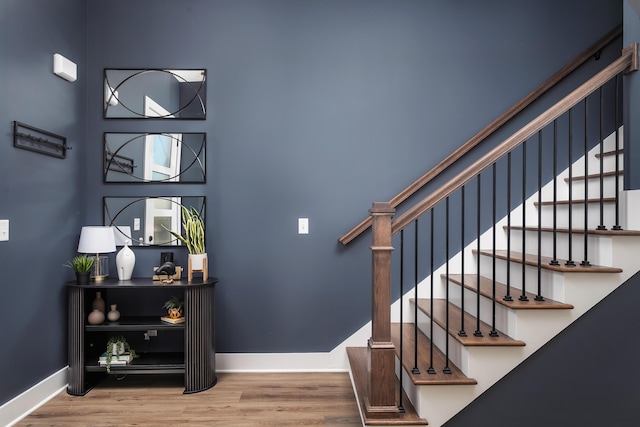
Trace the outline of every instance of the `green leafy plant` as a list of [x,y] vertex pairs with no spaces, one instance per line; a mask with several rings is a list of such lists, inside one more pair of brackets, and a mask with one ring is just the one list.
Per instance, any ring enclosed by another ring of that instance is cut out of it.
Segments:
[[84,255],[80,255],[73,258],[68,262],[64,266],[68,267],[74,270],[75,272],[84,273],[90,272],[93,267],[95,260],[92,256],[89,256],[85,254]]
[[105,356],[106,354],[106,369],[109,374],[111,371],[111,362],[114,355],[113,351],[114,343],[118,348],[121,344],[123,346],[125,351],[131,354],[132,358],[140,357],[136,353],[134,349],[132,349],[126,340],[122,335],[114,336],[109,339],[106,345]]
[[182,225],[185,233],[184,237],[180,234],[162,225],[167,231],[186,245],[190,254],[205,254],[205,231],[204,222],[199,213],[193,206],[189,209],[182,205]]
[[165,302],[163,307],[168,310],[171,309],[176,308],[174,309],[182,310],[184,306],[184,301],[182,301],[179,297],[173,296],[171,298]]

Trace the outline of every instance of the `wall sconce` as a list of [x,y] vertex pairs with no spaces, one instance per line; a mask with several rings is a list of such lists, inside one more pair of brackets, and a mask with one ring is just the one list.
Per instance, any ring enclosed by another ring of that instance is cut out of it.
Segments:
[[116,251],[114,232],[112,227],[100,226],[84,226],[82,228],[78,248],[78,253],[92,254],[96,254],[93,270],[89,278],[97,282],[105,280],[109,277],[108,264],[108,256],[100,256],[100,253],[108,253]]
[[77,65],[73,62],[60,54],[56,53],[53,60],[53,73],[68,81],[73,82],[77,79]]

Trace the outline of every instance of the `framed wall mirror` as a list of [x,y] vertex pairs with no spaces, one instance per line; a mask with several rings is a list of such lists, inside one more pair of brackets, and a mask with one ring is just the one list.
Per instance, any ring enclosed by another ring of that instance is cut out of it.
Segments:
[[145,118],[150,119],[198,119],[202,120],[206,118],[206,69],[104,69],[104,118],[135,119]]
[[205,157],[206,133],[117,133],[104,133],[103,143],[104,169],[103,178],[105,183],[206,183]]
[[[169,233],[168,229],[183,234],[181,208],[183,206],[189,209],[194,208],[198,211],[203,219],[205,218],[205,196],[158,196],[156,197],[103,197],[103,225],[116,227],[123,234],[125,239],[131,240],[133,246],[184,246],[181,242]],[[128,227],[130,227],[131,235],[127,236]]]

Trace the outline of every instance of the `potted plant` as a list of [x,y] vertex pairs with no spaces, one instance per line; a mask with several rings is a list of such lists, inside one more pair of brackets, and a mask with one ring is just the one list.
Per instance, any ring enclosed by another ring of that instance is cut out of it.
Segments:
[[203,271],[205,276],[207,272],[207,255],[205,249],[205,230],[204,221],[197,210],[193,206],[189,209],[182,205],[182,224],[184,231],[184,236],[163,226],[171,234],[186,245],[189,252],[189,280],[191,280],[191,271]]
[[105,365],[107,372],[110,373],[111,371],[111,364],[115,357],[117,358],[126,353],[129,353],[131,359],[139,357],[138,356],[135,351],[130,346],[126,340],[122,335],[117,336],[113,336],[108,340],[104,354],[101,358],[104,357]]
[[76,274],[77,281],[79,285],[84,285],[88,284],[89,280],[90,273],[94,265],[95,260],[94,257],[85,254],[76,256],[63,265],[72,269],[73,269]]
[[183,316],[183,311],[184,303],[179,297],[173,296],[169,300],[165,302],[163,307],[168,310],[168,317],[172,319],[176,319]]

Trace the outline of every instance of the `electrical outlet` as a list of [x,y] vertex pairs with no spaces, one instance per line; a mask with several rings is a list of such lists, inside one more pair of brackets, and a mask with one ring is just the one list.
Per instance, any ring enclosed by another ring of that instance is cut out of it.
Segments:
[[140,229],[140,218],[134,218],[134,222],[133,227],[134,231],[139,231]]

